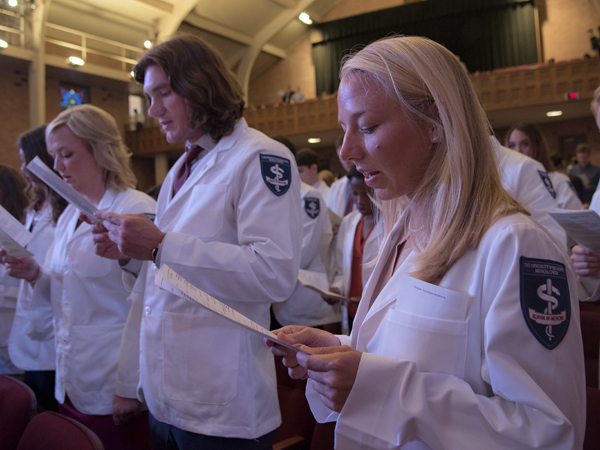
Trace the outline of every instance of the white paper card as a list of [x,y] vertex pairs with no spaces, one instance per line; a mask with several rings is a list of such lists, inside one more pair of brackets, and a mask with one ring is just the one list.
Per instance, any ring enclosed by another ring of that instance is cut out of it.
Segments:
[[239,325],[274,342],[298,352],[308,354],[308,353],[287,343],[277,339],[276,335],[230,307],[192,285],[164,263],[161,268],[157,273],[155,279],[155,284],[161,288],[176,295],[193,301],[221,316],[226,319]]
[[78,192],[70,186],[37,157],[36,157],[26,166],[30,171],[71,204],[72,204],[90,219],[93,223],[100,222],[93,214],[98,210],[89,201]]
[[28,244],[31,239],[32,235],[20,222],[1,206],[0,207],[0,245],[6,252],[10,256],[18,258],[33,256],[33,254],[24,248]]
[[549,212],[552,218],[564,228],[567,234],[581,246],[588,249],[594,253],[600,253],[600,217],[594,210],[568,210],[556,209]]
[[395,306],[396,311],[404,311],[411,314],[421,316],[430,317],[434,311],[436,317],[442,317],[446,320],[455,321],[463,321],[465,320],[469,299],[468,293],[451,290],[446,288],[431,284],[403,274],[399,281],[397,299]]
[[322,295],[337,299],[343,302],[349,301],[350,299],[339,294],[334,293],[329,290],[329,285],[326,274],[321,272],[314,272],[300,269],[298,279],[299,282],[306,287],[317,292]]

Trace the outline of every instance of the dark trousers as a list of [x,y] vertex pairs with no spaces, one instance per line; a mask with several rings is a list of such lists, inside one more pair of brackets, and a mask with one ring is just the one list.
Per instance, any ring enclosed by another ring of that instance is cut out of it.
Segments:
[[209,436],[186,431],[158,420],[149,413],[149,419],[152,441],[154,450],[264,450],[272,450],[272,443],[276,430],[255,439],[228,438],[222,437]]
[[25,371],[23,381],[32,389],[36,396],[38,409],[38,412],[49,411],[58,412],[58,403],[55,398],[55,371]]

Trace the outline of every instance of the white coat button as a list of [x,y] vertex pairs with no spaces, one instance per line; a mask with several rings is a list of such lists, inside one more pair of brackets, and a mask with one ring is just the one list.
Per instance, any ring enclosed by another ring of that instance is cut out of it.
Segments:
[[151,308],[149,306],[145,306],[144,309],[144,315],[146,316],[150,316],[151,312]]

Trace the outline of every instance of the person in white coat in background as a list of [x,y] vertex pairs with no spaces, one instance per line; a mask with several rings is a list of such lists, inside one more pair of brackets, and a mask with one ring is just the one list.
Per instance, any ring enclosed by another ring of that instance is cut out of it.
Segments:
[[[377,256],[382,242],[383,224],[378,218],[379,213],[371,200],[374,192],[365,185],[364,176],[353,165],[347,176],[351,189],[352,197],[356,206],[356,210],[345,216],[341,223],[336,239],[335,255],[333,259],[333,280],[330,291],[350,298],[350,302],[344,307],[344,334],[351,330],[353,321],[365,286],[373,270],[375,260]],[[323,296],[326,302],[333,304],[338,303],[336,299]]]
[[[356,205],[351,192],[349,180],[346,174],[334,182],[331,186],[326,200],[327,206],[336,216],[342,219],[347,215],[356,210]],[[348,173],[355,166],[351,163],[340,158],[340,162],[345,171]],[[339,157],[343,141],[343,134],[336,141],[336,152]],[[337,228],[333,231],[337,232]]]
[[327,199],[330,189],[328,185],[324,181],[319,178],[318,156],[317,152],[309,148],[301,148],[296,153],[296,160],[301,180],[305,183],[317,189],[325,199]]
[[[102,258],[94,254],[94,242],[91,225],[80,219],[80,214],[74,205],[69,205],[58,220],[54,241],[42,266],[35,258],[18,259],[5,256],[11,275],[26,280],[34,287],[31,302],[50,302],[54,313],[56,353],[56,395],[60,412],[82,422],[97,434],[107,449],[150,449],[147,414],[142,412],[142,405],[136,398],[139,371],[138,354],[121,355],[121,349],[124,326],[129,315],[128,293],[121,282],[122,272],[118,262]],[[46,128],[46,140],[48,151],[54,160],[54,168],[66,182],[98,209],[134,213],[154,213],[156,202],[147,195],[134,189],[136,179],[130,167],[130,153],[123,143],[115,119],[104,111],[91,105],[81,105],[62,112]]]
[[157,271],[164,263],[189,282],[264,327],[269,328],[271,304],[288,299],[296,286],[301,256],[302,232],[300,181],[293,156],[285,146],[248,127],[242,116],[244,103],[242,89],[220,55],[201,38],[191,35],[180,35],[150,49],[134,68],[135,79],[143,84],[149,106],[148,115],[158,119],[170,143],[187,143],[187,149],[168,174],[159,193],[155,223],[140,215],[96,213],[107,229],[97,228],[97,253],[110,257],[153,261],[147,269],[140,343],[140,393],[148,404],[154,449],[270,449],[275,430],[281,423],[276,387],[274,359],[259,337],[189,300],[160,289],[154,282]]
[[[578,245],[572,248],[571,258],[576,273],[580,278],[580,301],[596,301],[600,299],[600,255]],[[597,125],[600,131],[600,85],[595,91],[591,104],[591,108]],[[600,194],[597,190],[594,194],[591,201],[589,209],[594,211],[600,215]]]
[[[19,286],[19,281],[9,276],[4,265],[0,265],[0,374],[7,375],[19,375],[24,372],[11,361],[9,354],[9,343],[10,331],[16,314]],[[0,206],[19,223],[23,226],[26,216],[26,212],[31,198],[27,194],[27,183],[24,177],[17,171],[7,166],[0,164]],[[4,263],[5,252],[0,249],[0,261]]]
[[[526,210],[503,189],[489,138],[490,126],[467,73],[453,54],[432,40],[416,37],[396,37],[380,40],[344,59],[338,96],[339,120],[345,132],[342,158],[352,161],[381,201],[386,233],[383,247],[362,298],[350,337],[336,336],[306,327],[285,327],[275,332],[278,337],[309,352],[302,355],[267,341],[273,352],[282,356],[292,378],[308,377],[307,398],[318,421],[336,421],[336,448],[472,449],[581,449],[585,426],[585,380],[575,277],[562,246],[526,214]],[[406,207],[399,207],[405,197]]]
[[[21,279],[15,317],[9,338],[9,354],[14,364],[24,370],[24,381],[35,393],[38,405],[38,411],[50,410],[58,412],[58,405],[54,396],[55,382],[55,343],[52,308],[49,302],[39,302],[32,306],[33,287],[27,282]],[[56,226],[58,220],[68,203],[26,168],[27,164],[37,156],[51,169],[54,161],[47,151],[45,140],[46,125],[42,125],[18,136],[19,155],[21,160],[21,171],[29,181],[29,189],[34,199],[32,206],[28,210],[25,227],[33,234],[26,248],[43,260],[54,239]]]
[[527,123],[520,123],[511,127],[507,133],[505,141],[505,145],[512,150],[534,159],[542,164],[550,180],[549,184],[545,174],[543,178],[548,187],[552,186],[558,209],[581,210],[583,206],[568,176],[563,173],[555,171],[549,155],[546,143],[540,131],[535,125]]
[[503,146],[493,135],[491,139],[501,177],[502,184],[505,190],[524,207],[530,213],[532,218],[551,234],[567,252],[567,237],[563,228],[549,215],[549,211],[558,207],[556,200],[556,194],[545,169],[541,163],[527,156]]
[[[317,189],[301,181],[301,205],[303,224],[302,228],[303,236],[300,269],[312,272],[325,274],[329,263],[329,247],[333,237],[332,228],[324,199]],[[340,306],[325,304],[318,293],[304,286],[298,281],[291,297],[284,302],[276,303],[272,305],[273,316],[270,328],[279,328],[285,325],[304,325],[321,328],[333,333],[341,333],[341,322],[342,316]],[[295,147],[286,137],[276,135],[270,137],[283,144],[295,155]]]

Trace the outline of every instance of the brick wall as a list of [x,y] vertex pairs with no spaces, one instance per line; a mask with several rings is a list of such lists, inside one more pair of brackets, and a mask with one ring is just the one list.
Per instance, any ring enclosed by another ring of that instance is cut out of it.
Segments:
[[[15,143],[18,135],[30,129],[29,106],[28,100],[29,96],[28,75],[26,71],[0,69],[0,92],[2,92],[2,106],[0,110],[0,164],[8,165],[16,169],[20,168],[20,163]],[[128,97],[127,86],[107,88],[91,85],[90,90],[91,104],[103,109],[115,117],[120,131],[122,134],[125,124],[129,124],[128,111]],[[59,79],[47,78],[46,83],[46,123],[50,121],[59,114]]]
[[28,85],[26,81],[27,74],[22,73],[17,70],[8,70],[0,69],[0,90],[2,98],[0,112],[0,164],[6,165],[19,170],[20,162],[16,145],[16,138],[20,133],[29,129]]

